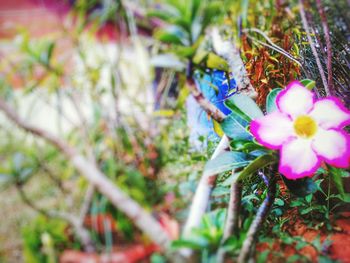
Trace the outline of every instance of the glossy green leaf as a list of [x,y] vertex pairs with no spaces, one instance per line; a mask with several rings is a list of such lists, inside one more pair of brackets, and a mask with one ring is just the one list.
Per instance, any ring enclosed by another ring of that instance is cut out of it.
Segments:
[[236,94],[229,98],[230,103],[234,104],[237,107],[246,115],[251,119],[254,119],[259,118],[263,116],[263,113],[259,107],[254,101],[254,100],[247,96],[242,94]]
[[279,88],[277,88],[272,90],[271,90],[267,97],[266,102],[266,111],[267,113],[271,113],[277,110],[276,98],[278,94],[283,90]]
[[225,120],[221,123],[221,127],[225,134],[230,138],[237,140],[252,140],[253,137],[247,129],[249,122],[237,114],[233,112],[225,118]]
[[211,52],[208,55],[207,59],[206,64],[207,67],[213,69],[218,69],[224,71],[229,71],[229,67],[228,63],[224,59],[217,55]]
[[213,175],[232,170],[233,169],[243,167],[247,165],[248,165],[251,160],[248,155],[245,154],[240,152],[227,152],[220,154],[217,158],[210,160],[206,163],[203,174],[203,176],[209,176]]
[[313,80],[308,79],[304,79],[300,81],[302,85],[303,84],[307,89],[311,90],[316,86],[316,82]]
[[343,175],[345,171],[342,169],[329,166],[330,177],[331,179],[334,183],[340,195],[342,200],[346,202],[350,202],[350,194],[345,192],[343,182]]
[[276,158],[274,155],[270,154],[267,154],[260,156],[255,159],[248,164],[242,171],[229,177],[220,185],[225,186],[231,185],[233,181],[237,180],[237,181],[245,179],[256,172],[256,171],[265,167],[275,162],[276,162]]
[[253,161],[238,174],[238,176],[237,180],[241,180],[245,179],[254,173],[258,170],[263,168],[275,162],[276,162],[276,158],[274,155],[270,154],[268,154],[260,156]]

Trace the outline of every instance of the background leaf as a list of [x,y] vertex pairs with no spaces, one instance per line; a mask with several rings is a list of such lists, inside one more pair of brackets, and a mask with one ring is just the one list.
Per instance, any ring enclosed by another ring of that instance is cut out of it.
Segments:
[[267,113],[271,113],[277,110],[276,98],[278,94],[283,90],[279,88],[277,88],[272,90],[271,90],[267,97],[266,102],[266,111]]

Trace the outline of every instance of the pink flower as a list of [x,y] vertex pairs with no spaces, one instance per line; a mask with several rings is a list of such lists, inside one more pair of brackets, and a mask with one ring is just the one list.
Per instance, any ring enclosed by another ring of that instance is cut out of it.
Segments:
[[250,129],[258,142],[266,147],[271,149],[280,150],[280,155],[279,172],[289,179],[296,179],[313,175],[323,162],[339,168],[345,168],[349,167],[350,159],[350,135],[341,129],[350,123],[350,113],[342,104],[340,100],[334,97],[330,97],[322,99],[316,101],[313,93],[296,81],[294,81],[287,86],[287,88],[279,93],[276,100],[278,110],[267,115],[252,121]]

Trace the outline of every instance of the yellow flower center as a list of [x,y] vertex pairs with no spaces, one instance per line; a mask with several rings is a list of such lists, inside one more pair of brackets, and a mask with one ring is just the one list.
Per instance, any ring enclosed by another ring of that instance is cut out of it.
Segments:
[[305,138],[309,138],[316,134],[317,128],[317,124],[311,117],[304,115],[301,116],[297,117],[295,121],[294,122],[294,129],[297,135]]

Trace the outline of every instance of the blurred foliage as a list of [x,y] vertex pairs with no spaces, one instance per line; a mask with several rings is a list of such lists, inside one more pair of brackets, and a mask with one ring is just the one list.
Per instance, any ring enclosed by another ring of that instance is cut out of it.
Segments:
[[30,263],[52,263],[57,262],[57,256],[55,253],[63,252],[61,251],[68,246],[69,242],[67,235],[67,224],[59,220],[53,219],[48,220],[48,219],[42,216],[38,216],[35,220],[32,221],[31,225],[23,227],[22,231],[23,241],[23,248],[24,258],[25,262]]

